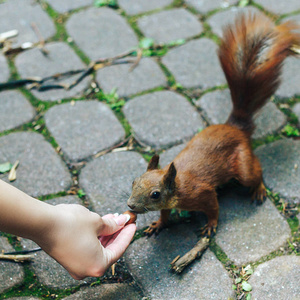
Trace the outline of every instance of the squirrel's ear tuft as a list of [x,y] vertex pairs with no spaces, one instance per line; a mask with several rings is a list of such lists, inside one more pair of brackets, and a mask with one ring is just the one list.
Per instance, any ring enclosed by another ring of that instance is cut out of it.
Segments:
[[147,171],[154,170],[158,168],[159,159],[159,155],[155,154],[151,159],[148,165],[147,170]]
[[175,179],[177,172],[177,171],[173,162],[172,162],[169,167],[169,168],[167,172],[164,176],[163,180],[165,187],[171,191],[174,191],[175,187]]

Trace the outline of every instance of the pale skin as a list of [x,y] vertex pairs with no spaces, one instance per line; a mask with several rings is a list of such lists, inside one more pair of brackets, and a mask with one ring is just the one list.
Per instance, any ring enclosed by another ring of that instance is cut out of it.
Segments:
[[33,240],[48,254],[61,264],[70,274],[74,278],[79,280],[89,276],[96,277],[102,276],[110,265],[116,262],[123,254],[131,241],[136,230],[136,224],[125,225],[129,218],[128,215],[107,215],[102,217],[80,205],[72,204],[62,204],[54,206],[34,198],[26,194],[1,180],[0,181],[0,231],[12,234]]

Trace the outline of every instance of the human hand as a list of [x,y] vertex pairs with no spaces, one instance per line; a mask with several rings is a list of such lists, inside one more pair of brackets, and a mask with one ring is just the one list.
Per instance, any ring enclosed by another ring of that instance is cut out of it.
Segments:
[[61,264],[70,274],[74,278],[79,280],[89,276],[96,277],[102,276],[108,267],[118,260],[123,254],[131,241],[136,230],[136,224],[124,225],[128,220],[128,215],[122,215],[116,216],[111,214],[102,217],[80,205],[70,204],[61,204],[53,207],[55,216],[53,224],[47,232],[35,239],[41,248]]

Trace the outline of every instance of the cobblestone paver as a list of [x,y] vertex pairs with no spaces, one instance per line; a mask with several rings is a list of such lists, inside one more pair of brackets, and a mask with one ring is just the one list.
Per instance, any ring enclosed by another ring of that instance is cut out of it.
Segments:
[[255,152],[261,162],[265,181],[268,187],[272,189],[275,192],[279,193],[291,201],[295,201],[299,203],[300,199],[299,192],[300,187],[299,183],[300,177],[300,171],[299,167],[300,163],[300,141],[295,141],[291,139],[284,139],[259,147]]
[[88,55],[90,59],[95,60],[101,58],[112,57],[136,47],[138,43],[137,38],[134,32],[127,23],[125,19],[123,18],[113,10],[108,8],[89,8],[89,9],[81,11],[71,16],[66,25],[67,30],[70,35],[75,41],[78,46]]
[[205,14],[212,10],[219,9],[224,8],[222,9],[229,7],[229,6],[237,3],[237,1],[235,0],[221,0],[209,1],[189,0],[185,0],[186,3],[197,10],[201,13]]
[[249,282],[250,282],[253,288],[252,295],[253,299],[271,299],[285,299],[289,300],[294,299],[299,299],[300,291],[299,281],[300,273],[300,257],[292,255],[290,256],[285,256],[277,257],[260,265],[256,268],[254,273]]
[[142,285],[147,294],[154,300],[161,299],[162,295],[169,299],[223,299],[227,299],[234,296],[234,292],[231,288],[232,283],[224,268],[216,258],[212,252],[208,251],[204,254],[200,261],[195,262],[182,276],[176,276],[170,272],[169,267],[172,260],[178,255],[183,255],[194,246],[197,241],[197,237],[187,225],[177,226],[164,230],[157,238],[141,238],[129,248],[125,256],[125,260],[138,283]]
[[[147,170],[147,162],[154,153],[159,154],[161,168],[171,162],[197,132],[212,124],[225,122],[232,107],[229,91],[217,57],[218,46],[224,24],[232,23],[239,12],[259,12],[278,22],[290,20],[300,23],[300,0],[280,1],[260,0],[248,1],[228,0],[201,1],[141,0],[126,0],[108,1],[109,5],[101,6],[105,1],[80,0],[64,1],[0,0],[0,34],[16,28],[18,35],[4,42],[4,46],[15,48],[26,42],[34,43],[34,48],[3,55],[0,40],[0,83],[31,77],[46,77],[65,72],[86,69],[91,62],[116,56],[136,49],[141,41],[154,45],[127,58],[133,62],[106,66],[101,65],[74,88],[37,91],[33,85],[0,90],[0,164],[19,161],[16,180],[10,183],[31,195],[55,205],[62,203],[79,203],[100,214],[121,213],[129,209],[126,203],[131,191],[132,181]],[[150,212],[137,217],[137,235],[122,259],[117,262],[114,276],[111,269],[101,278],[89,278],[79,281],[74,280],[63,267],[42,251],[35,252],[33,262],[24,264],[0,260],[0,298],[25,300],[62,299],[185,299],[249,299],[248,293],[255,299],[299,299],[299,293],[300,143],[297,134],[300,124],[300,60],[294,56],[284,62],[281,84],[269,103],[256,115],[255,152],[261,163],[269,197],[261,206],[251,202],[251,192],[234,182],[217,190],[220,207],[219,222],[217,232],[206,252],[180,275],[170,272],[169,264],[178,255],[183,255],[195,245],[199,238],[199,229],[207,222],[204,213],[192,213],[190,217],[183,217],[185,212],[171,212],[172,223],[156,237],[145,238],[142,231],[151,223],[159,218],[160,212]],[[0,233],[0,252],[36,248],[36,243],[26,239]],[[46,84],[72,83],[80,74],[62,77],[56,76]],[[235,280],[242,277],[252,286],[250,293],[243,290],[243,283]],[[243,273],[250,264],[255,273],[243,277]],[[8,181],[8,173],[0,174],[0,179]],[[281,130],[287,124],[293,133]]]
[[93,0],[66,0],[62,1],[58,0],[47,0],[47,1],[51,6],[54,9],[58,12],[61,13],[66,13],[74,9],[79,9],[77,8],[85,7],[92,4],[93,2]]
[[80,102],[70,103],[54,106],[46,113],[45,118],[46,125],[53,136],[61,147],[62,151],[68,160],[75,161],[81,160],[94,154],[100,151],[110,147],[119,142],[124,138],[125,134],[124,130],[118,120],[107,105],[94,101],[82,101]]
[[0,94],[0,131],[8,130],[17,127],[22,124],[29,122],[35,116],[35,112],[33,108],[26,98],[20,93],[13,91],[6,91],[1,93]]
[[[0,261],[0,266],[1,270],[0,275],[0,293],[12,287],[17,284],[20,284],[23,280],[24,276],[24,272],[22,266],[13,262],[9,261]],[[7,240],[7,238],[0,235],[0,251],[7,252],[14,250]]]
[[216,237],[216,241],[220,247],[224,250],[227,255],[235,264],[240,265],[256,261],[274,251],[284,244],[290,236],[290,229],[287,222],[278,213],[275,207],[268,199],[264,204],[260,205],[251,202],[251,198],[249,193],[245,194],[241,192],[239,193],[230,193],[220,198],[220,210],[218,230]]
[[9,69],[7,61],[5,57],[5,56],[0,53],[0,70],[1,68],[0,77],[0,82],[6,82],[9,77]]
[[176,81],[183,86],[187,88],[198,88],[207,89],[214,86],[222,85],[226,83],[225,77],[222,72],[217,55],[217,45],[210,39],[203,38],[198,40],[193,40],[177,48],[170,50],[168,54],[163,57],[162,61],[174,76]]
[[13,47],[17,47],[24,43],[35,43],[39,42],[40,38],[47,39],[54,35],[56,31],[55,26],[53,21],[41,7],[37,2],[33,2],[30,0],[12,0],[8,1],[2,1],[1,5],[0,14],[0,33],[12,30],[18,30],[18,35],[11,40]]
[[171,4],[173,0],[154,0],[150,1],[138,0],[119,0],[118,2],[120,7],[123,8],[128,15],[134,15],[139,14],[157,9],[159,9]]
[[[0,138],[0,163],[10,162],[13,164],[17,161],[19,161],[19,165],[17,169],[17,180],[11,183],[15,186],[25,192],[35,197],[50,194],[54,194],[62,191],[68,188],[72,184],[71,177],[64,163],[48,142],[39,134],[31,132],[15,132]],[[8,182],[6,174],[0,176],[0,178]]]
[[116,89],[117,93],[120,97],[126,97],[133,94],[137,94],[142,92],[148,90],[162,86],[166,86],[167,82],[166,78],[163,72],[155,61],[150,58],[143,58],[140,62],[132,71],[131,69],[133,65],[129,64],[117,65],[104,68],[98,71],[96,78],[100,86],[104,92],[109,94],[114,89]]
[[[184,97],[173,92],[163,91],[137,97],[127,103],[124,107],[124,113],[133,128],[137,139],[138,139],[144,143],[158,149],[167,147],[171,145],[191,138],[196,132],[204,127],[203,123],[197,113]],[[176,106],[172,105],[176,102]],[[188,123],[188,127],[184,125]]]
[[184,9],[174,9],[160,12],[152,15],[142,17],[138,20],[138,24],[144,35],[153,39],[158,43],[169,43],[180,39],[184,39],[200,34],[202,30],[202,26],[195,16],[190,13]]

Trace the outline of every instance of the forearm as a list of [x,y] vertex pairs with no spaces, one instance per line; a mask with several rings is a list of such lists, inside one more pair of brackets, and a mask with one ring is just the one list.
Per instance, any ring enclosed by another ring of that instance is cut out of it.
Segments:
[[19,190],[1,180],[0,181],[0,231],[2,231],[34,240],[42,234],[50,227],[53,220],[54,211],[52,206],[43,202],[33,198]]

